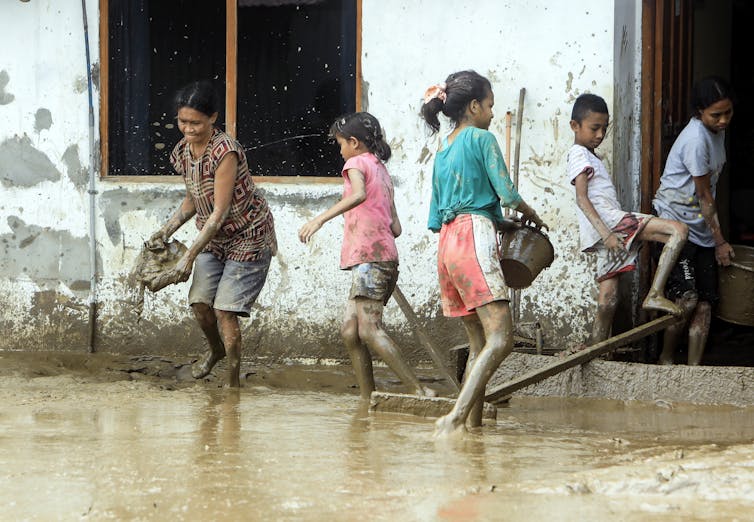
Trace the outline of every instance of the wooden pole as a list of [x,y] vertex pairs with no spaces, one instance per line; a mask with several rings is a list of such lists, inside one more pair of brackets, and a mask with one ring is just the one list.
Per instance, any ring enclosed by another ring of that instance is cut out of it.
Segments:
[[226,86],[225,91],[226,95],[225,114],[225,132],[235,139],[236,136],[237,112],[237,35],[238,31],[237,6],[237,0],[226,0]]
[[526,90],[525,88],[521,88],[519,96],[518,110],[517,113],[516,133],[515,154],[513,174],[513,183],[518,190],[520,153],[521,138],[523,119],[523,115],[524,101]]
[[432,342],[429,336],[419,323],[418,319],[411,306],[398,286],[396,285],[392,295],[395,300],[398,304],[407,320],[419,339],[422,345],[431,357],[436,367],[449,382],[451,382],[457,391],[460,389],[460,384],[457,378],[447,368],[443,358]]
[[[505,158],[506,168],[511,169],[511,160],[510,156],[511,150],[511,136],[512,114],[510,111],[507,111],[505,117]],[[504,210],[506,218],[511,214],[511,210],[507,206]]]
[[669,315],[666,315],[593,345],[564,358],[557,358],[558,360],[539,369],[533,370],[522,376],[495,387],[486,394],[485,401],[495,404],[502,401],[513,392],[541,381],[572,367],[583,364],[601,355],[614,350],[620,347],[664,329],[676,322],[679,318]]
[[[512,182],[518,191],[519,185],[519,173],[520,151],[521,139],[523,120],[523,115],[524,101],[526,90],[525,88],[521,88],[519,96],[516,129],[515,155]],[[520,290],[514,289],[512,293],[511,308],[513,325],[519,324],[520,315]]]

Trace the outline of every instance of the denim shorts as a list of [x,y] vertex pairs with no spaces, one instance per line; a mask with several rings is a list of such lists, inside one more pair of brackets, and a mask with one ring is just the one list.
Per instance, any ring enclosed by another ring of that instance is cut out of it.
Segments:
[[193,278],[188,297],[190,305],[201,303],[206,304],[215,309],[235,313],[240,316],[249,317],[251,308],[261,291],[267,276],[271,260],[271,254],[268,250],[257,260],[246,262],[239,262],[231,260],[221,261],[209,252],[203,252],[198,255],[194,263]]
[[373,262],[356,265],[351,268],[352,278],[352,283],[349,294],[349,299],[353,299],[356,297],[363,297],[379,301],[386,305],[392,294],[397,283],[398,275],[398,265],[394,262]]

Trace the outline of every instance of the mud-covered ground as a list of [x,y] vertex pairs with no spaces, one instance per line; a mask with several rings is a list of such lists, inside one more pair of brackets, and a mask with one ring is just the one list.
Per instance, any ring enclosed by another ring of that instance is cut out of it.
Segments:
[[[350,367],[267,366],[244,361],[242,390],[226,390],[215,376],[197,382],[191,378],[187,360],[148,356],[136,357],[97,354],[0,352],[0,500],[6,520],[429,520],[629,520],[752,520],[754,497],[754,409],[643,402],[517,397],[498,411],[498,420],[460,439],[433,440],[431,419],[368,412],[357,396]],[[378,388],[402,392],[391,373],[378,367]],[[425,381],[442,390],[442,384],[425,377]]]

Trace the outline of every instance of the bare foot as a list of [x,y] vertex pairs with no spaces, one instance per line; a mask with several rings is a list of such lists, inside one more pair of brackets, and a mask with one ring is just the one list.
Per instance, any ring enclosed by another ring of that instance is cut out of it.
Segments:
[[430,398],[438,396],[438,392],[433,389],[428,387],[422,387],[417,391],[417,395],[421,396],[430,397]]
[[680,316],[684,311],[677,305],[664,297],[653,292],[650,292],[645,299],[642,306],[644,309],[664,312],[676,316]]
[[672,365],[674,364],[674,360],[671,358],[669,359],[661,357],[660,358],[658,361],[658,364],[661,365]]
[[192,366],[192,375],[196,380],[207,376],[218,361],[225,357],[225,353],[219,354],[211,350],[207,350]]
[[450,414],[438,418],[435,424],[435,428],[433,437],[437,439],[442,438],[446,438],[452,436],[461,434],[465,431],[465,427],[463,423],[457,423],[453,421]]

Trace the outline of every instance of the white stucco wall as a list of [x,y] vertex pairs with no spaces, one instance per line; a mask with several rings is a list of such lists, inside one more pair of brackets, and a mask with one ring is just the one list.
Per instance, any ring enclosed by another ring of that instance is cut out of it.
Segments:
[[[368,85],[368,109],[380,118],[396,146],[396,158],[389,168],[398,182],[397,205],[400,212],[410,212],[410,233],[399,242],[406,251],[406,245],[428,244],[419,256],[404,255],[402,263],[409,278],[403,285],[412,285],[426,301],[437,294],[436,279],[431,267],[436,241],[422,230],[426,219],[433,155],[439,138],[429,137],[418,115],[422,93],[430,84],[442,81],[453,71],[471,68],[491,79],[495,96],[494,118],[491,128],[504,148],[506,110],[512,112],[515,126],[520,88],[526,88],[521,139],[519,192],[551,227],[549,235],[556,249],[556,262],[521,294],[522,321],[540,320],[552,341],[565,334],[564,343],[581,339],[596,290],[586,258],[579,253],[574,192],[565,178],[565,154],[574,141],[569,125],[571,106],[577,95],[589,91],[604,96],[611,105],[613,92],[613,2],[587,1],[564,2],[538,1],[521,2],[431,1],[402,2],[398,0],[374,1],[365,0],[363,18],[364,80]],[[610,166],[611,141],[601,147]],[[512,149],[518,129],[512,129]]]
[[[547,342],[562,345],[583,340],[596,292],[587,258],[579,253],[574,194],[564,175],[565,155],[573,140],[569,125],[571,105],[577,95],[590,90],[612,102],[614,81],[614,2],[598,0],[508,2],[432,0],[363,0],[362,63],[366,109],[376,115],[384,126],[394,154],[388,166],[396,184],[396,203],[405,231],[397,241],[401,260],[400,285],[442,346],[463,340],[461,325],[441,319],[435,267],[436,237],[426,230],[432,163],[438,137],[429,137],[418,113],[423,90],[457,70],[472,68],[491,79],[495,95],[495,118],[492,127],[504,149],[505,111],[512,111],[514,125],[520,88],[526,88],[521,135],[520,192],[550,226],[557,261],[521,297],[523,321],[541,321]],[[86,346],[88,278],[88,199],[85,177],[89,164],[84,42],[79,2],[4,0],[0,15],[0,102],[0,240],[5,250],[0,263],[0,321],[8,333],[0,343],[0,349],[82,349]],[[309,245],[299,244],[295,233],[302,224],[338,199],[342,186],[292,181],[288,184],[260,182],[275,214],[280,250],[251,320],[244,322],[246,350],[316,358],[344,356],[337,333],[350,278],[337,269],[342,222],[339,218],[325,225]],[[97,341],[102,350],[197,352],[201,336],[185,306],[186,284],[172,287],[147,298],[144,316],[139,324],[128,306],[125,278],[144,238],[170,215],[182,196],[182,185],[115,181],[104,179],[97,182],[97,247],[100,273]],[[397,306],[389,304],[385,320],[411,354],[418,355]],[[88,0],[92,61],[98,63],[97,0]],[[196,231],[188,223],[175,237],[190,243]],[[36,117],[38,109],[49,109],[52,124],[43,130],[45,112]],[[610,167],[612,141],[602,146]]]

